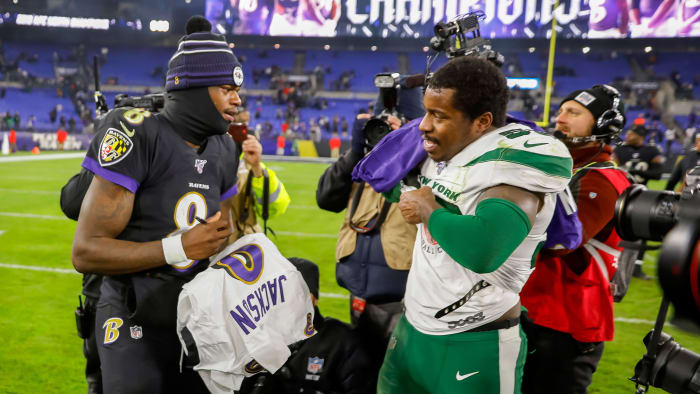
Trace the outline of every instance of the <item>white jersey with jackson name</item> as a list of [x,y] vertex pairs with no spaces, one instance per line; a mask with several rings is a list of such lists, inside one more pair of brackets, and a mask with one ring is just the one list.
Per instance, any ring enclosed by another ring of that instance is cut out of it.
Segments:
[[[431,236],[426,225],[419,224],[405,296],[406,317],[415,328],[426,334],[443,335],[466,331],[496,320],[519,301],[519,293],[533,269],[534,256],[546,237],[546,230],[552,217],[556,201],[555,194],[565,188],[571,176],[572,159],[564,144],[550,136],[537,133],[520,124],[510,124],[482,136],[446,162],[436,162],[428,158],[421,167],[418,183],[432,188],[434,195],[448,204],[450,209],[463,215],[474,215],[479,197],[486,189],[499,185],[512,185],[537,193],[544,193],[544,205],[536,216],[535,222],[526,238],[496,271],[486,274],[478,274],[464,267],[451,258]],[[464,239],[466,245],[479,240]],[[474,248],[482,247],[475,243]]]
[[282,256],[273,243],[261,233],[245,235],[211,259],[212,265],[184,286],[179,297],[177,331],[184,348],[193,351],[192,340],[195,344],[199,362],[195,367],[212,393],[232,392],[239,389],[243,379],[265,369],[273,373],[283,365],[291,354],[287,346],[316,334],[312,323],[314,311],[309,290],[302,276],[290,262]]

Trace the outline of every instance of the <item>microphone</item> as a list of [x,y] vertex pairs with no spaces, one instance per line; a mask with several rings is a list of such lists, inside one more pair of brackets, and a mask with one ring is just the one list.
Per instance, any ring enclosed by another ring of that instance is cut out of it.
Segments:
[[568,138],[562,131],[558,130],[554,130],[553,133],[550,133],[548,128],[546,131],[551,134],[556,138],[562,140]]
[[407,76],[404,81],[404,88],[409,89],[420,86],[424,86],[425,82],[425,75],[423,74],[417,74],[415,75]]
[[599,141],[603,141],[611,136],[611,134],[593,135],[581,137],[570,137],[561,131],[557,130],[545,129],[545,131],[549,134],[565,143],[576,144],[586,143],[590,142]]

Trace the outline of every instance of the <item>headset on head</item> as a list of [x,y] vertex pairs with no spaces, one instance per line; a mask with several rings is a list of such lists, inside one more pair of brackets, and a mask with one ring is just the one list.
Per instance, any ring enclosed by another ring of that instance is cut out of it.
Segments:
[[625,123],[625,116],[619,111],[620,99],[620,92],[610,85],[602,84],[593,86],[593,88],[599,88],[605,92],[608,96],[612,98],[612,104],[611,108],[605,111],[599,116],[594,125],[592,135],[584,137],[569,137],[559,130],[553,131],[553,136],[559,139],[567,141],[574,144],[591,142],[596,141],[601,141],[605,143],[610,143],[613,139],[619,135],[623,128]]
[[592,88],[601,88],[606,94],[612,98],[612,107],[601,114],[596,121],[596,122],[593,132],[598,138],[608,142],[613,138],[620,134],[625,124],[625,116],[619,111],[620,99],[620,94],[618,90],[613,87],[606,84],[596,85]]

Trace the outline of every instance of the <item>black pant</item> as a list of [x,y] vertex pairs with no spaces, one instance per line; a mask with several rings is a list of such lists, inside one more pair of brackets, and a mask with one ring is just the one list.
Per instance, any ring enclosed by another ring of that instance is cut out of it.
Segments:
[[377,380],[379,371],[383,362],[389,340],[394,328],[398,322],[403,312],[403,306],[401,302],[392,302],[379,304],[375,304],[367,302],[363,312],[359,313],[352,309],[353,297],[351,294],[351,325],[359,335],[362,340],[370,358],[371,364],[372,376],[375,381]]
[[[100,364],[94,324],[88,326],[89,330],[83,343],[83,353],[86,359],[86,363],[85,374],[88,385],[88,394],[102,394],[102,380]],[[86,296],[84,306],[86,313],[94,319],[95,319],[97,299]]]
[[[207,389],[198,374],[190,368],[180,368],[181,346],[176,331],[174,318],[170,327],[151,323],[143,318],[133,318],[127,306],[127,296],[132,290],[128,282],[122,283],[106,277],[102,286],[102,293],[97,308],[95,329],[101,365],[104,393],[145,394],[172,393],[208,393]],[[149,289],[139,289],[136,293],[147,292]]]
[[585,394],[602,355],[604,346],[603,342],[586,343],[577,341],[569,334],[536,325],[530,321],[523,319],[523,328],[528,338],[528,354],[525,366],[522,388],[522,394]]

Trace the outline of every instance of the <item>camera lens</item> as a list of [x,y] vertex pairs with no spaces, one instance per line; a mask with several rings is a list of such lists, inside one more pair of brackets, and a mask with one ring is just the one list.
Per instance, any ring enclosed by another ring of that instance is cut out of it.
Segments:
[[632,185],[621,194],[616,203],[614,221],[616,231],[624,240],[634,241],[640,239],[661,241],[666,234],[677,222],[677,214],[680,196],[670,191],[652,191],[641,185]]
[[389,124],[384,120],[379,117],[374,117],[369,120],[364,127],[363,131],[365,138],[366,144],[370,150],[382,139],[391,131]]
[[[655,360],[651,370],[650,383],[654,386],[671,393],[700,393],[700,355],[694,353],[682,347],[669,335],[662,332],[660,338]],[[648,348],[652,330],[644,339],[644,343]]]
[[452,32],[452,30],[457,26],[452,26],[452,24],[442,23],[437,23],[434,28],[434,31],[436,35],[444,39],[448,38]]

